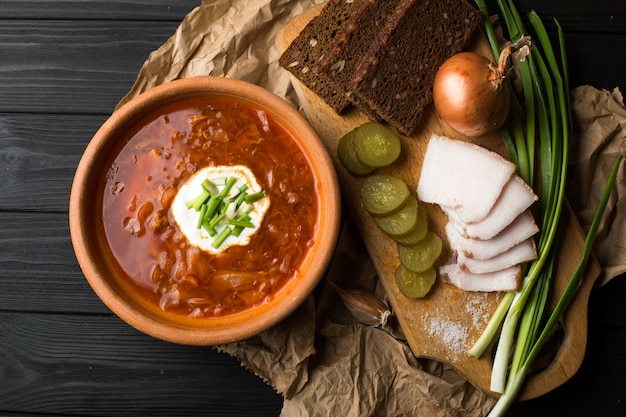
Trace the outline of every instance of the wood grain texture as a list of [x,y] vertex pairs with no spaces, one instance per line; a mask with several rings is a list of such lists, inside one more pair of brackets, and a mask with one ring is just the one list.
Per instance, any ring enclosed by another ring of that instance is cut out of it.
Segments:
[[[379,275],[384,285],[392,307],[415,356],[436,358],[453,366],[471,382],[485,391],[490,392],[492,362],[489,350],[479,358],[468,356],[467,351],[483,332],[489,319],[499,304],[501,293],[478,293],[462,291],[451,285],[436,283],[427,297],[417,300],[411,300],[401,294],[395,283],[395,271],[399,263],[396,243],[381,231],[363,206],[359,193],[363,180],[351,174],[339,162],[336,151],[339,139],[349,131],[370,120],[354,108],[339,116],[319,97],[296,79],[292,77],[303,111],[320,136],[333,160],[339,177],[343,199],[354,216]],[[587,305],[589,293],[600,271],[596,260],[592,259],[586,277],[564,320],[564,336],[561,341],[562,345],[552,363],[542,373],[530,378],[520,398],[533,398],[544,394],[561,385],[575,374],[583,360],[587,336]],[[460,140],[470,140],[454,131],[439,119],[432,105],[426,108],[414,134],[409,137],[401,136],[403,150],[399,159],[392,166],[376,171],[402,178],[414,193],[419,182],[420,168],[432,133]],[[574,216],[566,212],[562,222],[564,233],[559,240],[561,246],[553,293],[556,301],[575,269],[583,246],[584,236]],[[301,15],[288,24],[278,33],[276,42],[279,50],[284,51],[302,29],[322,8],[317,7]],[[445,227],[448,217],[435,205],[424,205],[428,211],[430,228],[442,237],[446,236]],[[507,155],[503,142],[497,133],[470,141],[476,143],[503,156]],[[479,33],[467,48],[488,55],[489,47]],[[444,239],[444,250],[439,262],[445,262],[453,254]]]
[[0,376],[11,384],[0,384],[0,412],[50,413],[64,415],[119,416],[137,415],[148,416],[197,415],[198,411],[209,407],[217,416],[236,416],[258,412],[261,416],[269,410],[274,412],[277,401],[267,401],[272,391],[269,386],[260,384],[245,393],[238,391],[239,381],[255,377],[243,368],[233,359],[210,349],[167,344],[137,332],[115,317],[59,315],[28,315],[0,313],[0,356],[2,360]]
[[67,213],[29,213],[3,212],[0,224],[0,310],[31,312],[69,312],[99,314],[110,314],[110,312],[93,292],[79,269],[73,250],[69,235]]
[[196,0],[136,0],[132,1],[120,0],[105,1],[101,0],[66,0],[61,2],[48,0],[2,0],[0,4],[0,15],[4,19],[32,19],[36,20],[49,19],[98,20],[129,20],[144,21],[148,20],[157,21],[167,20],[177,22],[186,14],[200,3]]
[[88,22],[57,20],[32,21],[8,20],[0,24],[0,62],[6,62],[10,59],[11,65],[0,65],[0,112],[40,113],[110,114],[119,100],[131,87],[141,66],[147,57],[146,51],[157,49],[177,28],[179,22],[137,22],[115,21],[111,22],[97,21]]
[[0,140],[3,144],[0,148],[0,183],[2,187],[3,197],[0,201],[0,210],[23,211],[67,212],[70,189],[76,167],[90,137],[105,120],[104,116],[49,114],[36,115],[19,113],[0,113]]

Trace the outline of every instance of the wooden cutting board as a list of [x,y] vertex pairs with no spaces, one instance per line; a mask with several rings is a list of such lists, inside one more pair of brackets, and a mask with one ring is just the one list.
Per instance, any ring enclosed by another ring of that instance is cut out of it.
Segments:
[[[354,217],[389,298],[391,306],[415,356],[434,358],[450,364],[472,383],[486,392],[490,392],[490,377],[492,366],[492,353],[488,351],[479,360],[465,353],[479,337],[497,306],[502,294],[464,292],[451,285],[438,281],[425,299],[409,300],[399,292],[394,281],[394,272],[399,263],[396,244],[379,229],[360,203],[359,190],[363,179],[352,175],[342,167],[337,157],[337,144],[342,135],[369,120],[355,109],[339,116],[318,97],[292,76],[293,84],[306,117],[317,131],[334,161],[339,179],[343,201],[349,213]],[[519,398],[527,399],[543,395],[568,380],[579,368],[584,356],[587,336],[587,307],[590,291],[600,271],[597,261],[592,258],[585,278],[563,321],[563,331],[556,340],[560,345],[553,359],[548,360],[549,365],[535,375],[530,376]],[[378,171],[401,177],[415,194],[421,166],[429,137],[434,133],[461,140],[470,140],[451,129],[439,119],[431,105],[425,112],[415,133],[409,137],[401,137],[403,149],[401,157],[393,165]],[[584,241],[584,235],[577,220],[569,208],[563,214],[564,234],[559,238],[560,253],[553,293],[553,304],[558,297],[577,265]],[[306,12],[287,24],[277,35],[276,43],[281,54],[310,20],[320,12],[322,5]],[[446,217],[437,206],[425,205],[428,211],[430,228],[445,239]],[[506,157],[506,150],[499,135],[495,134],[472,141]],[[469,48],[489,56],[490,52],[486,41],[478,35]],[[448,245],[444,242],[444,252],[440,259],[444,261],[451,254]]]

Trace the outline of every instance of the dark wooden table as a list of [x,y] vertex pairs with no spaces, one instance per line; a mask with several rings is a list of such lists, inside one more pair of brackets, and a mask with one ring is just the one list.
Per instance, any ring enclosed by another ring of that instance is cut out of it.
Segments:
[[[134,330],[111,313],[94,294],[81,273],[73,253],[68,230],[68,196],[75,168],[90,137],[111,113],[118,100],[129,90],[144,60],[172,34],[181,20],[201,0],[56,0],[0,0],[0,414],[14,416],[101,416],[124,415],[184,416],[199,415],[240,416],[278,416],[283,400],[272,389],[228,356],[208,348],[180,346],[153,339]],[[626,279],[622,278],[594,291],[589,305],[590,333],[584,364],[574,378],[546,396],[516,405],[510,415],[564,415],[626,416]],[[626,90],[626,2],[619,0],[520,0],[516,3],[523,12],[534,6],[542,17],[556,16],[566,30],[573,85],[590,84],[600,88]]]

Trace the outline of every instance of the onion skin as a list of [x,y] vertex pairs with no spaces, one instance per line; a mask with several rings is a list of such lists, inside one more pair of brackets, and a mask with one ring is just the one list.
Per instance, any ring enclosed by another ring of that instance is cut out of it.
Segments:
[[471,137],[478,137],[497,131],[504,123],[508,116],[510,105],[509,93],[504,82],[504,70],[493,65],[487,58],[473,52],[461,52],[447,59],[440,67],[436,75],[433,88],[433,101],[439,117],[457,131]]

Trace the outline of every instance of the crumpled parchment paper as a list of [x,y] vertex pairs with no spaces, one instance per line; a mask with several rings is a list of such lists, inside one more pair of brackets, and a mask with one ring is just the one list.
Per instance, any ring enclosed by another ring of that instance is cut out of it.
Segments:
[[[579,86],[572,91],[572,114],[574,130],[569,158],[567,197],[584,229],[587,230],[601,199],[605,184],[618,155],[626,155],[626,110],[621,92],[616,87],[612,92],[596,89],[591,86]],[[611,279],[626,272],[626,176],[623,163],[619,171],[615,189],[609,203],[594,245],[594,252],[602,268],[602,274],[598,280],[598,285],[603,285]]]
[[[484,416],[496,401],[470,384],[452,368],[436,361],[416,358],[403,340],[402,332],[393,322],[381,329],[368,327],[355,323],[332,289],[324,282],[296,312],[275,327],[245,341],[216,347],[239,359],[242,364],[262,378],[285,398],[281,416],[411,416],[418,415],[445,416]],[[275,34],[290,20],[324,0],[207,0],[187,15],[177,30],[167,42],[151,54],[143,66],[131,91],[120,101],[120,105],[150,88],[174,79],[208,75],[242,79],[264,87],[298,107],[298,100],[287,73],[277,65],[279,53],[274,44]],[[626,152],[626,111],[619,91],[600,91],[588,85],[573,89],[572,101],[575,132],[570,160],[568,198],[584,229],[590,223],[615,157]],[[367,253],[354,226],[346,219],[326,279],[346,288],[366,288],[385,298]],[[602,284],[626,271],[626,183],[622,165],[618,183],[596,242],[596,254],[603,269]]]

